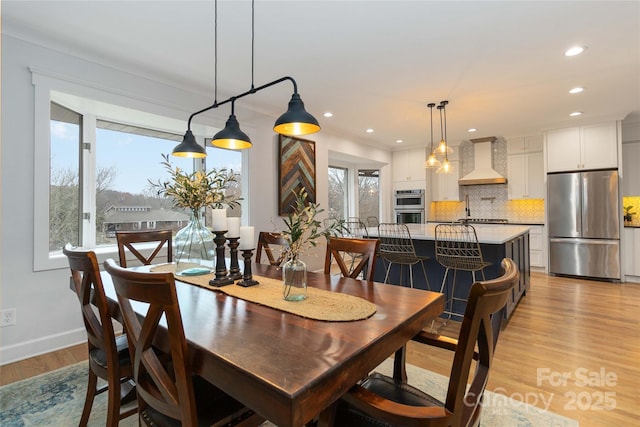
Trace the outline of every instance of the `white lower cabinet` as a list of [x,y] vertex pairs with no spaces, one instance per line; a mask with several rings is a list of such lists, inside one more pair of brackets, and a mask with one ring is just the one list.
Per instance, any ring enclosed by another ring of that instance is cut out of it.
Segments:
[[628,282],[629,281],[640,282],[640,228],[624,227],[624,234],[623,253],[624,259],[624,273]]
[[544,226],[531,226],[529,231],[529,235],[530,243],[529,241],[530,263],[531,267],[538,267],[545,268],[544,243]]

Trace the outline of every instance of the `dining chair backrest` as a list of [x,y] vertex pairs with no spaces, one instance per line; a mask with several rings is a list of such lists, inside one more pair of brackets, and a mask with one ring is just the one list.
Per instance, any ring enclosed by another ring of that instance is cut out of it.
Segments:
[[[173,255],[172,230],[154,230],[152,231],[120,231],[116,232],[116,237],[119,256],[119,262],[122,267],[127,267],[127,251],[132,254],[144,265],[150,265],[159,254],[162,249],[166,246],[166,262],[173,262]],[[143,243],[151,243],[156,242],[155,248],[142,248],[137,245]],[[152,249],[149,255],[144,255],[149,249]]]
[[483,259],[481,248],[478,241],[476,231],[472,225],[460,223],[452,223],[448,224],[438,224],[435,228],[435,253],[436,259],[441,265],[459,270],[475,271],[480,270],[487,265]]
[[[256,253],[256,263],[261,263],[263,250],[267,257],[269,264],[273,266],[280,266],[283,262],[285,257],[285,253],[284,249],[288,248],[288,243],[282,234],[261,231],[258,237],[258,241]],[[277,249],[281,250],[279,254],[276,258],[273,251]]]
[[410,232],[406,224],[388,223],[380,223],[378,226],[378,236],[380,240],[380,253],[382,257],[387,254],[392,255],[410,255],[415,256],[416,252],[411,237]]
[[[127,270],[118,265],[110,258],[104,264],[105,270],[111,275],[120,307],[128,332],[129,346],[137,389],[139,407],[142,417],[147,408],[179,421],[184,426],[197,426],[197,417],[191,372],[187,351],[187,346],[176,291],[173,273],[169,272],[150,273]],[[167,363],[155,349],[153,343],[163,318],[165,319],[169,339],[171,363]],[[132,301],[147,303],[148,307],[142,320],[134,310]]]
[[[379,239],[362,239],[348,238],[332,237],[328,239],[325,259],[324,274],[330,274],[334,259],[340,269],[341,274],[345,277],[356,278],[362,273],[366,280],[372,281],[374,277],[377,254],[379,243]],[[352,263],[344,259],[345,255],[355,262]]]
[[[513,288],[518,284],[520,275],[518,268],[514,261],[506,257],[501,263],[501,275],[495,279],[476,282],[472,285],[461,326],[451,371],[451,376],[445,402],[445,407],[459,414],[466,413],[479,413],[482,403],[482,399],[492,365],[494,353],[504,317],[502,310],[505,306]],[[476,368],[471,373],[472,363],[477,357]],[[467,390],[467,380],[471,376],[471,385]]]
[[[519,282],[519,272],[516,264],[510,258],[504,258],[501,264],[502,272],[500,277],[490,280],[476,282],[472,285],[469,298],[457,341],[453,339],[437,336],[424,330],[410,339],[424,344],[437,346],[454,352],[450,378],[444,405],[434,407],[435,400],[431,395],[423,399],[420,394],[429,391],[421,389],[416,392],[407,391],[410,387],[406,382],[406,372],[397,372],[404,369],[404,360],[396,360],[394,364],[394,380],[376,372],[360,384],[353,387],[343,398],[347,403],[359,413],[355,418],[364,425],[376,425],[465,426],[478,425],[483,398],[503,318],[503,310],[512,290]],[[337,419],[335,425],[351,425],[346,419]],[[354,412],[340,412],[347,418]],[[425,404],[417,403],[419,399]],[[384,393],[384,397],[377,393]],[[471,383],[467,385],[469,378]]]
[[[109,392],[107,425],[117,425],[118,420],[132,414],[135,410],[120,414],[121,382],[132,377],[132,371],[125,336],[116,337],[112,319],[123,322],[118,310],[110,306],[105,293],[95,252],[72,247],[69,243],[63,247],[63,253],[67,257],[71,273],[71,286],[79,300],[83,321],[87,335],[90,373],[88,389],[82,416],[82,420],[86,423],[90,414],[94,396],[108,390]],[[107,388],[96,387],[96,376],[107,381]]]

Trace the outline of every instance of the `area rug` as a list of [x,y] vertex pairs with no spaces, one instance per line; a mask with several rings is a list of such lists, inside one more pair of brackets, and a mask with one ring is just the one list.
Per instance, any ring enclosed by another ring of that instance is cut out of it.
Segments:
[[[0,387],[0,427],[42,426],[76,426],[81,415],[85,396],[88,366],[85,361],[67,367],[18,382]],[[482,427],[537,427],[542,426],[565,427],[578,427],[577,421],[549,412],[499,394],[487,392],[481,422]],[[437,374],[408,364],[407,369],[410,383],[424,390],[429,390],[437,398],[442,399],[446,394],[447,378]],[[104,426],[106,419],[106,393],[96,397],[88,426]],[[136,415],[120,421],[120,427],[132,427],[138,425]],[[388,374],[392,371],[392,363],[386,361],[375,370]],[[263,427],[274,426],[270,422],[264,422]]]

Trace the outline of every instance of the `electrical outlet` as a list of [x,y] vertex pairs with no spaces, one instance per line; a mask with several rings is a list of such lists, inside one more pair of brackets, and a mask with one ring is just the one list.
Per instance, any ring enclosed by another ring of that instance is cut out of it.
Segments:
[[17,324],[16,323],[16,309],[7,309],[5,310],[1,310],[0,313],[0,327],[5,327],[13,325]]

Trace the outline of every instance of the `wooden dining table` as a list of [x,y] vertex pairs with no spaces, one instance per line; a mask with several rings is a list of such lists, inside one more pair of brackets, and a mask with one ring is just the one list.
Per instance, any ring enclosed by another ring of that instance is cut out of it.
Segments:
[[[376,312],[364,320],[338,322],[313,320],[176,280],[176,286],[192,367],[195,373],[201,376],[279,427],[300,427],[313,420],[362,378],[401,347],[412,337],[443,312],[445,299],[441,293],[308,272],[308,286],[356,296],[375,304]],[[280,278],[282,273],[279,268],[265,265],[253,264],[253,276]],[[102,278],[107,296],[112,302],[118,300],[109,274],[103,271]],[[162,347],[167,345],[161,338],[157,344]]]

